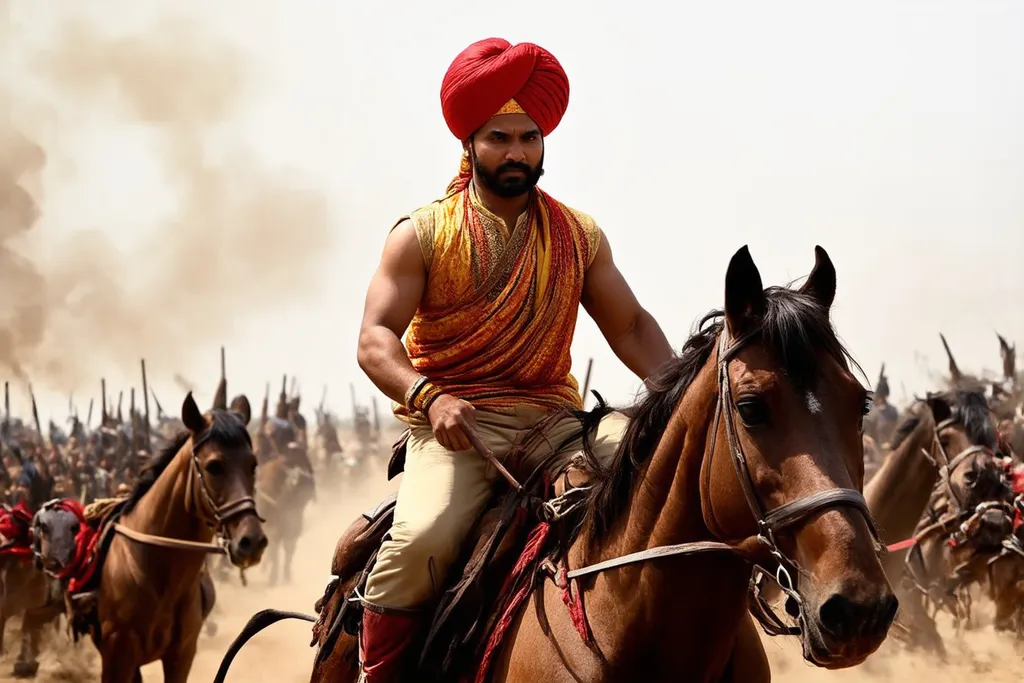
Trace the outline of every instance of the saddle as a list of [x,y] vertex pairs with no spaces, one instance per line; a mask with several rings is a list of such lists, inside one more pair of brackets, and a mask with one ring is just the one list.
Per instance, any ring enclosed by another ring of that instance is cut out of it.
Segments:
[[85,507],[84,516],[87,524],[95,530],[99,538],[92,553],[75,577],[65,577],[64,583],[66,588],[72,579],[76,579],[80,584],[75,591],[65,590],[64,597],[69,626],[75,641],[85,635],[92,635],[97,638],[101,629],[97,613],[99,589],[102,578],[102,567],[115,534],[114,523],[118,521],[123,513],[127,498],[107,498],[96,500]]
[[[471,673],[470,667],[486,662],[502,631],[495,629],[499,621],[507,618],[520,605],[509,602],[510,594],[529,596],[543,570],[555,578],[582,519],[581,506],[571,504],[579,501],[589,475],[581,459],[566,463],[549,482],[542,475],[549,461],[540,464],[518,492],[503,484],[481,514],[463,546],[460,558],[450,569],[445,590],[435,608],[419,648],[416,680],[448,680]],[[363,610],[360,599],[382,543],[393,522],[397,494],[393,494],[360,516],[339,540],[332,565],[332,578],[315,607],[318,616],[311,645],[321,644],[316,658],[321,659],[335,648],[342,630],[355,637],[359,632]],[[403,471],[408,431],[394,445],[387,476],[391,479]]]

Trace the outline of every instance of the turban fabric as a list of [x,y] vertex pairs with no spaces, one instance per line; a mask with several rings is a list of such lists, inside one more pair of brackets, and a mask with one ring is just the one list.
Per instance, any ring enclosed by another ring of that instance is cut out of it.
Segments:
[[455,58],[444,77],[441,89],[442,110],[448,127],[456,138],[464,141],[498,113],[525,113],[537,124],[544,136],[550,134],[561,121],[568,104],[569,86],[567,77],[561,65],[550,52],[532,43],[511,44],[501,38],[490,38],[473,43]]

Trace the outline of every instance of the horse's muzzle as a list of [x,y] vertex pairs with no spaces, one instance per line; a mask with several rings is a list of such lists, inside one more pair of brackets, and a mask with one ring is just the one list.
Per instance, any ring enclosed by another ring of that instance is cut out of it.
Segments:
[[807,605],[808,611],[805,617],[804,655],[807,660],[823,668],[832,669],[846,668],[861,663],[880,646],[887,636],[898,609],[898,600],[887,584],[884,589],[864,590],[841,590],[830,594],[818,606]]
[[229,556],[232,563],[243,569],[251,567],[259,563],[268,544],[268,540],[259,522],[254,518],[248,518],[241,523],[232,536],[228,548]]

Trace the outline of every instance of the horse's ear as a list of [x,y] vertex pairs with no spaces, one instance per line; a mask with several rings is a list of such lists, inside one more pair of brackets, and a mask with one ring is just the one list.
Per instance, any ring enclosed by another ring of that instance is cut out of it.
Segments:
[[761,277],[746,245],[734,254],[727,269],[725,287],[725,315],[729,330],[733,337],[741,336],[760,320],[766,310],[766,302]]
[[192,395],[192,392],[188,392],[182,404],[181,419],[187,429],[194,434],[198,434],[202,432],[206,429],[207,425],[205,418],[196,403]]
[[820,246],[815,246],[815,264],[806,281],[802,286],[799,291],[816,299],[825,309],[830,309],[834,301],[837,284],[836,270],[826,251]]
[[932,413],[934,420],[937,424],[952,417],[952,410],[946,398],[941,394],[933,394],[929,393],[925,399]]
[[247,397],[243,394],[234,398],[231,403],[230,410],[241,418],[244,424],[248,426],[251,419],[251,407]]

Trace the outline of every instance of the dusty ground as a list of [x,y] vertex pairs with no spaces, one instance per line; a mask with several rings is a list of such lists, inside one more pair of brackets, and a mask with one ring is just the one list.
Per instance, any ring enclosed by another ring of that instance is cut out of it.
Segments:
[[[307,530],[300,541],[294,566],[294,582],[291,586],[270,587],[261,568],[249,572],[249,586],[243,589],[236,581],[218,586],[218,605],[215,615],[219,630],[215,637],[202,636],[190,681],[211,681],[226,648],[250,616],[262,608],[273,607],[310,613],[327,580],[331,554],[338,535],[357,514],[375,503],[390,490],[387,485],[376,485],[340,500],[331,500],[327,491],[321,489],[319,506],[306,512]],[[1024,666],[1021,652],[1006,637],[994,634],[982,617],[982,626],[958,641],[948,628],[944,630],[954,663],[944,666],[906,653],[891,641],[867,663],[853,670],[829,672],[808,666],[801,660],[799,643],[790,638],[764,639],[772,663],[774,680],[789,683],[847,682],[878,683],[914,680],[1001,683],[1020,682]],[[310,623],[291,621],[277,624],[248,643],[234,662],[228,681],[232,683],[254,682],[297,683],[308,681],[313,651],[309,647]],[[90,643],[71,646],[61,633],[43,658],[39,682],[98,680],[98,663]],[[158,663],[142,669],[148,683],[163,680]],[[0,681],[7,682],[14,656],[8,655],[0,659]],[[17,631],[8,630],[9,647],[17,644]]]

